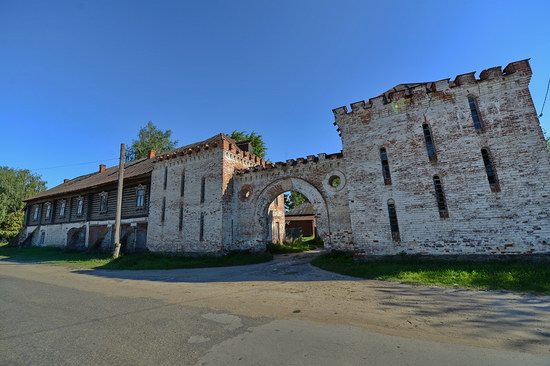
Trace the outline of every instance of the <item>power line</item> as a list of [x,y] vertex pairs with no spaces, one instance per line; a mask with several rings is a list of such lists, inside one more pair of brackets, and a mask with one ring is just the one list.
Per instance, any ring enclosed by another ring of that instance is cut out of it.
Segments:
[[30,168],[29,170],[35,171],[53,169],[63,168],[68,167],[85,165],[89,164],[105,162],[105,161],[109,161],[118,160],[118,158],[113,158],[109,159],[106,159],[94,161],[85,162],[62,165],[46,167],[38,168]]
[[549,79],[546,91],[545,96],[541,110],[541,112],[539,116],[538,116],[539,118],[543,116],[543,112],[547,98],[550,87],[550,77]]

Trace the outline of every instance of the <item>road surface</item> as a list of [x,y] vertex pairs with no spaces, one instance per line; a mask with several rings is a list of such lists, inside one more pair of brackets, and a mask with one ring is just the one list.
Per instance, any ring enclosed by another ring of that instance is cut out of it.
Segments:
[[415,287],[386,282],[359,280],[326,272],[311,266],[307,255],[280,256],[273,262],[249,266],[225,268],[157,271],[76,271],[57,266],[0,261],[0,365],[11,365],[280,365],[550,365],[550,297],[522,296],[501,292],[483,292],[425,287]]

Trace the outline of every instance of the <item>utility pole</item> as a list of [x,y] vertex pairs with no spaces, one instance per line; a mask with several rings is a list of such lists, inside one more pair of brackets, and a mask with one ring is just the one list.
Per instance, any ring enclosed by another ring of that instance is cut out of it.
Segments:
[[125,145],[121,143],[120,151],[120,155],[118,175],[118,181],[117,200],[115,221],[115,225],[114,244],[113,259],[117,259],[119,257],[121,245],[120,240],[120,234],[121,212],[122,208],[123,186],[124,171],[125,159]]

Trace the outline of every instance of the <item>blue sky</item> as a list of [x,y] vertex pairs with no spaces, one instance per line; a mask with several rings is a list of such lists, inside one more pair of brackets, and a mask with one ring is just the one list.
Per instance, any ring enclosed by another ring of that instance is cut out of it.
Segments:
[[[96,170],[99,161],[115,166],[120,142],[131,142],[141,127],[151,120],[163,129],[172,129],[173,135],[182,145],[235,129],[259,132],[266,140],[269,158],[274,161],[341,149],[341,143],[333,124],[332,108],[373,97],[399,83],[438,80],[530,57],[534,72],[531,89],[536,107],[540,111],[550,72],[550,2],[387,1],[229,1],[53,1],[0,0],[0,165],[31,169],[42,175],[51,187],[69,178]],[[541,120],[543,127],[550,132],[550,104]]]

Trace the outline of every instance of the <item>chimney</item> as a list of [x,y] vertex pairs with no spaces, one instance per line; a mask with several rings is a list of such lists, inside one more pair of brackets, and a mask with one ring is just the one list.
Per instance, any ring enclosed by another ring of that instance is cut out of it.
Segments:
[[147,154],[147,158],[150,159],[156,157],[156,151],[154,150],[149,150]]
[[107,171],[106,170],[106,165],[104,164],[100,164],[99,167],[99,173]]
[[250,140],[247,141],[238,142],[237,144],[237,147],[243,151],[248,152],[251,154],[255,153]]
[[70,181],[70,179],[64,178],[63,183],[68,183],[66,182]]

